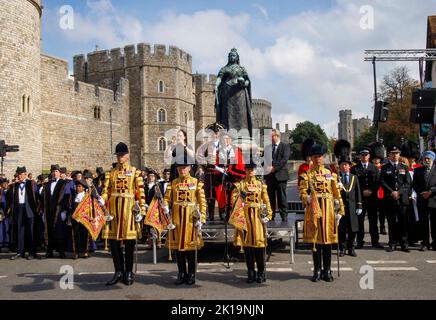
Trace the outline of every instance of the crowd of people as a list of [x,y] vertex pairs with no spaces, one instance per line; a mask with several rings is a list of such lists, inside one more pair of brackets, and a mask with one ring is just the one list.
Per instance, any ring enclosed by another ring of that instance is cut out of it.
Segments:
[[[284,223],[288,216],[286,190],[290,176],[289,171],[290,145],[280,141],[280,132],[272,130],[271,144],[265,148],[263,157],[265,176],[256,177],[258,163],[252,158],[244,163],[241,149],[233,145],[231,136],[218,124],[208,126],[211,138],[195,151],[187,143],[187,133],[180,129],[174,142],[165,153],[166,158],[172,158],[171,166],[160,173],[151,168],[136,169],[128,164],[128,146],[121,143],[117,146],[117,161],[107,173],[101,167],[95,170],[71,171],[53,164],[48,175],[39,175],[36,179],[23,167],[18,167],[12,180],[0,180],[0,248],[14,252],[12,260],[23,258],[31,260],[37,257],[37,252],[44,251],[46,255],[38,257],[53,258],[56,251],[61,259],[71,252],[74,259],[85,258],[104,241],[109,242],[116,272],[109,284],[113,285],[122,280],[127,284],[133,283],[132,263],[134,240],[139,238],[150,249],[155,225],[148,220],[147,211],[152,202],[157,199],[160,207],[167,214],[171,210],[166,227],[171,224],[166,242],[170,250],[175,250],[179,269],[177,284],[195,282],[192,251],[200,249],[203,244],[200,233],[196,236],[195,228],[201,231],[201,224],[215,220],[216,210],[220,220],[230,223],[241,220],[244,225],[233,224],[236,228],[234,245],[242,248],[245,253],[248,273],[247,282],[265,282],[265,249],[268,245],[264,226],[278,214]],[[336,143],[334,150],[337,161],[329,165],[324,164],[325,149],[308,138],[302,145],[304,164],[300,166],[298,174],[298,187],[301,199],[306,209],[304,240],[313,244],[314,274],[313,280],[333,281],[330,269],[332,244],[338,244],[340,255],[357,256],[356,250],[365,246],[365,218],[368,217],[371,247],[382,249],[380,234],[389,234],[387,251],[392,252],[399,246],[406,253],[419,242],[419,251],[436,250],[436,184],[435,153],[429,150],[420,154],[412,143],[387,148],[387,158],[383,145],[376,143],[360,149],[357,154],[358,159],[351,159],[351,145],[343,139]],[[92,240],[87,229],[71,217],[87,194],[106,210],[111,218],[97,241]],[[185,215],[196,217],[197,224],[191,226],[187,224]],[[124,262],[121,248],[123,244],[126,254]],[[183,239],[188,234],[195,238]],[[185,248],[185,241],[192,244]],[[122,218],[116,215],[129,215]]]

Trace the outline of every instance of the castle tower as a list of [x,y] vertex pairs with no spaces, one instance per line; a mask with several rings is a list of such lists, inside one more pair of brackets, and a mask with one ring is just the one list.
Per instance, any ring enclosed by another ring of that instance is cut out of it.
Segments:
[[341,139],[347,140],[353,147],[354,141],[354,133],[353,126],[352,111],[350,110],[340,110],[339,115],[340,121],[338,125],[338,138]]
[[[195,74],[193,78],[194,78],[196,94],[196,104],[194,118],[195,116],[196,131],[206,128],[210,124],[216,122],[215,101],[215,93],[214,93],[217,76],[215,75]],[[202,141],[197,141],[197,148],[200,143]]]
[[[40,91],[41,43],[41,23],[42,9],[41,0],[0,0],[0,19],[1,23],[0,53],[0,139],[5,140],[8,145],[20,145],[20,152],[7,154],[4,173],[9,177],[14,173],[17,166],[26,166],[28,170],[36,175],[41,172],[42,152],[42,143]],[[18,162],[8,162],[14,159]],[[25,157],[29,155],[33,157]]]
[[[115,89],[114,87],[121,77],[127,78],[129,82],[130,118],[130,139],[131,161],[134,166],[149,166],[160,169],[164,167],[163,159],[164,151],[171,142],[171,137],[176,135],[177,129],[182,129],[188,132],[188,144],[195,146],[194,109],[195,102],[194,87],[192,75],[192,59],[190,55],[176,47],[170,46],[168,51],[165,45],[154,45],[153,50],[149,44],[140,43],[136,47],[132,45],[127,46],[123,49],[117,48],[111,50],[97,51],[86,55],[78,55],[74,57],[74,72],[76,80],[94,84],[111,89]],[[168,130],[174,130],[173,134],[168,134]]]

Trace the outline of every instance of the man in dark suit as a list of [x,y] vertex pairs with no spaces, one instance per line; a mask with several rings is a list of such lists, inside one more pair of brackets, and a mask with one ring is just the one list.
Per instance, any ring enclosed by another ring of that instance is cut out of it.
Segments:
[[422,240],[420,251],[425,251],[426,249],[430,249],[430,236],[429,221],[431,224],[431,231],[432,241],[431,245],[432,249],[436,251],[436,166],[434,163],[436,155],[431,151],[427,151],[422,154],[424,166],[414,169],[413,188],[416,192],[418,197],[417,200],[419,220],[419,229],[420,237]]
[[384,165],[382,167],[380,174],[380,182],[383,188],[385,194],[386,214],[388,219],[389,237],[389,245],[388,252],[394,251],[399,241],[403,252],[409,252],[408,245],[407,220],[407,210],[412,191],[412,180],[407,167],[405,164],[399,162],[400,153],[401,151],[399,147],[394,145],[387,149],[388,157],[388,162]]
[[362,214],[362,206],[360,185],[358,176],[349,172],[352,164],[350,157],[346,155],[341,157],[339,160],[339,166],[340,172],[338,175],[340,178],[341,184],[339,184],[342,198],[345,210],[345,216],[340,219],[338,231],[340,256],[344,256],[344,245],[346,242],[349,255],[355,257],[357,256],[354,249],[354,242],[356,235],[359,230],[359,218]]
[[46,231],[47,251],[46,258],[52,258],[54,249],[58,252],[61,258],[65,258],[66,257],[65,253],[67,248],[67,220],[67,213],[69,212],[71,196],[67,181],[60,178],[61,175],[59,165],[51,165],[51,180],[45,184],[43,192],[43,203]]
[[364,227],[365,215],[368,214],[370,237],[371,235],[371,243],[373,248],[384,248],[379,242],[379,237],[377,216],[378,212],[377,208],[377,193],[379,186],[379,170],[374,164],[369,161],[370,157],[370,151],[369,147],[364,147],[359,150],[360,162],[351,169],[352,173],[358,176],[360,185],[360,189],[362,192],[363,212],[358,218],[359,226],[357,236],[357,244],[356,249],[361,249],[365,243],[364,238],[365,232]]
[[[287,181],[289,180],[288,163],[291,153],[289,144],[280,141],[280,132],[277,130],[272,130],[272,145],[265,146],[265,156],[264,154],[266,170],[266,177],[265,177],[268,189],[268,194],[270,201],[271,207],[274,212],[276,207],[277,202],[282,220],[283,222],[287,221],[287,198],[286,191]],[[272,218],[274,219],[274,213]]]
[[16,241],[18,250],[16,255],[10,258],[13,260],[20,258],[24,258],[26,249],[28,250],[29,254],[27,258],[29,260],[34,259],[36,255],[36,251],[34,237],[34,220],[37,213],[38,204],[37,197],[38,192],[36,182],[32,180],[27,179],[27,171],[25,167],[18,167],[16,171],[18,181],[10,186],[8,194],[8,206],[13,219],[14,241]]

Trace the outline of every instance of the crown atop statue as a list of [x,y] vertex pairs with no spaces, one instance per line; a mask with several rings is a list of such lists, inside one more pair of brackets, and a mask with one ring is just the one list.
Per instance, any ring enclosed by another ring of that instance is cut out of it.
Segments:
[[233,48],[232,47],[231,52],[238,53],[236,48]]

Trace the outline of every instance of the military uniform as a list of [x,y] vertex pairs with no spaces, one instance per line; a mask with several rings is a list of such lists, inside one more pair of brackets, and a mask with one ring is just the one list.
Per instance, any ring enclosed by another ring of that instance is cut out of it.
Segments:
[[[397,243],[399,241],[403,251],[408,252],[407,212],[410,197],[412,193],[411,184],[412,186],[412,180],[407,167],[405,164],[399,162],[395,163],[390,161],[381,167],[380,182],[384,190],[385,198],[385,205],[386,215],[388,219],[389,239],[389,247],[388,251],[394,251]],[[387,152],[399,152],[400,149],[396,146],[389,147]],[[391,196],[394,191],[399,192],[399,198],[397,201]]]
[[[377,209],[377,194],[379,186],[379,170],[372,162],[364,163],[360,162],[351,169],[351,173],[357,175],[360,185],[360,189],[362,192],[363,207],[363,211],[361,215],[359,215],[359,230],[357,234],[357,249],[362,248],[364,243],[364,227],[365,215],[368,214],[369,228],[371,239],[371,243],[373,247],[382,247],[379,242],[378,220]],[[370,154],[369,148],[362,148],[359,153],[362,155]],[[371,195],[367,196],[363,195],[364,190],[370,191]]]
[[[239,196],[242,198],[246,224],[246,230],[235,232],[234,245],[243,247],[244,249],[248,273],[248,277],[247,282],[254,282],[256,279],[255,264],[256,261],[258,271],[257,274],[257,282],[261,283],[265,281],[265,249],[267,245],[266,225],[267,221],[272,219],[272,211],[267,190],[267,186],[260,181],[254,176],[248,176],[240,182],[235,183],[235,188],[232,194],[232,206],[233,208]],[[266,206],[266,216],[263,216],[264,212],[264,206]],[[264,218],[268,219],[263,221]]]
[[[314,163],[312,168],[301,175],[301,180],[299,188],[300,197],[306,209],[305,213],[304,230],[304,241],[314,245],[313,259],[314,261],[314,276],[313,281],[319,281],[321,270],[321,256],[322,254],[323,266],[322,278],[328,281],[332,281],[331,268],[331,245],[338,243],[338,224],[335,211],[342,216],[344,215],[344,207],[338,185],[338,180],[337,175],[324,167]],[[322,147],[313,145],[311,155],[324,154]]]
[[[172,250],[176,250],[176,256],[178,268],[178,278],[176,284],[181,284],[185,282],[189,284],[195,283],[195,271],[196,265],[195,256],[195,252],[204,246],[199,225],[206,222],[206,201],[204,191],[204,184],[189,174],[184,177],[180,176],[172,181],[171,185],[167,187],[167,191],[163,200],[163,207],[172,208],[171,218],[172,222],[175,226],[175,229],[169,231],[167,238],[167,246]],[[188,272],[186,272],[186,259],[188,263]]]
[[[106,203],[109,214],[114,217],[106,226],[103,235],[103,239],[109,239],[115,271],[114,279],[107,284],[110,285],[117,283],[124,275],[124,282],[128,285],[133,284],[133,258],[135,243],[137,238],[141,238],[141,228],[140,223],[136,221],[133,211],[136,201],[138,201],[141,215],[145,216],[146,211],[143,179],[141,175],[141,171],[127,163],[123,163],[105,174],[105,181],[102,195],[101,196]],[[121,150],[128,151],[127,146],[123,144],[121,146],[117,145],[117,154]],[[121,246],[121,241],[123,241],[125,248],[125,262]]]

